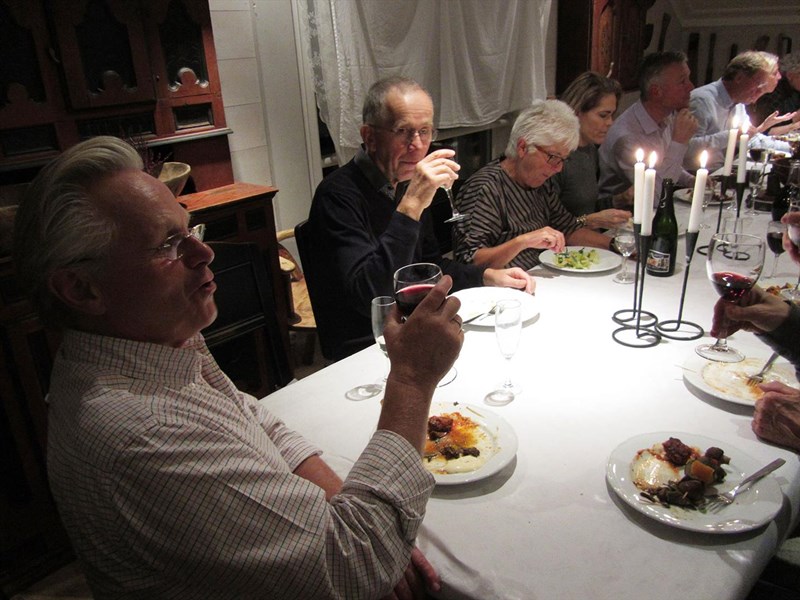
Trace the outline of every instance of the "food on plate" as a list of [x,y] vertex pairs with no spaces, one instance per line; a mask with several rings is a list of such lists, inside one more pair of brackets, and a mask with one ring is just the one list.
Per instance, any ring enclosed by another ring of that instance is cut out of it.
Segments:
[[780,296],[784,290],[789,290],[794,288],[793,284],[787,282],[783,286],[774,285],[768,286],[765,290],[766,292],[775,296]]
[[559,267],[578,269],[588,269],[593,265],[598,263],[600,259],[599,254],[596,249],[592,249],[580,248],[582,249],[562,252],[555,254],[555,265]]
[[[715,390],[725,395],[755,402],[763,393],[758,386],[751,386],[747,384],[748,377],[760,371],[765,361],[763,358],[748,358],[743,361],[736,363],[710,362],[704,366],[701,375],[706,384]],[[764,382],[777,381],[790,386],[797,386],[797,382],[787,364],[776,364],[764,376]]]
[[686,445],[680,439],[671,437],[668,440],[638,451],[631,465],[632,480],[635,486],[641,490],[641,496],[652,502],[668,506],[679,506],[692,509],[702,508],[705,503],[705,495],[708,487],[724,480],[726,473],[722,466],[729,463],[729,459],[721,449],[714,447],[708,448],[703,454],[699,448]]
[[428,434],[423,454],[423,463],[430,472],[437,474],[449,474],[470,472],[479,469],[494,453],[494,441],[482,427],[472,419],[459,412],[453,412],[430,416],[428,422]]

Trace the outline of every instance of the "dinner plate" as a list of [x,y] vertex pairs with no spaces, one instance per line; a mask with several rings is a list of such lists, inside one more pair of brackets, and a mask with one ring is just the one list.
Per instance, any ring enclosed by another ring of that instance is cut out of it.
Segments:
[[[693,188],[684,188],[673,191],[673,198],[678,201],[687,203],[691,204],[693,197]],[[708,204],[709,206],[714,205],[718,206],[720,201],[718,196],[716,199],[711,199]],[[708,197],[712,194],[710,190],[705,190],[705,196]]]
[[476,470],[466,472],[447,474],[433,473],[437,485],[453,485],[470,483],[487,478],[495,474],[505,467],[516,455],[518,444],[517,436],[510,424],[497,414],[483,407],[457,402],[433,402],[430,411],[430,416],[459,412],[464,416],[469,418],[477,424],[491,444],[493,453],[491,457]]
[[639,450],[648,448],[671,437],[679,438],[685,444],[699,448],[703,451],[712,446],[720,447],[730,459],[730,464],[723,466],[727,474],[725,480],[714,487],[715,491],[723,493],[731,489],[744,478],[770,461],[757,461],[728,443],[689,433],[669,432],[656,432],[636,436],[624,442],[612,451],[607,464],[606,479],[616,494],[631,507],[648,517],[670,526],[690,531],[717,534],[736,533],[756,529],[773,519],[782,506],[783,496],[780,486],[773,476],[767,476],[751,485],[749,489],[738,496],[734,503],[714,513],[673,506],[667,507],[651,502],[640,496],[640,491],[631,481],[631,464]]
[[[530,294],[511,288],[486,286],[464,289],[451,294],[462,302],[458,313],[462,320],[466,321],[477,316],[487,313],[501,300],[519,300],[521,304],[522,316],[522,322],[525,323],[539,316],[539,312],[535,298]],[[465,325],[469,327],[494,327],[495,320],[493,315],[488,315],[478,318]]]
[[615,269],[621,265],[622,257],[619,255],[607,250],[582,246],[566,246],[563,252],[569,252],[584,249],[588,251],[594,249],[598,254],[599,258],[599,262],[592,265],[588,268],[584,269],[579,269],[563,266],[557,266],[556,261],[556,254],[550,250],[546,250],[540,253],[539,259],[542,264],[550,268],[560,271],[579,274],[604,272]]
[[[757,388],[750,388],[746,383],[747,377],[760,371],[769,357],[769,353],[759,354],[736,363],[727,363],[706,360],[698,355],[690,356],[682,366],[684,380],[700,390],[713,397],[733,403],[752,407],[761,393]],[[765,381],[779,381],[793,387],[799,387],[792,365],[779,358],[765,376]]]

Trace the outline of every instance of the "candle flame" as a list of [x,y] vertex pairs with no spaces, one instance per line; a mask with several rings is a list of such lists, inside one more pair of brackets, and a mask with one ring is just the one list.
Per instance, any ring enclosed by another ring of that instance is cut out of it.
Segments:
[[649,156],[649,169],[653,169],[656,163],[657,159],[657,153],[654,151],[652,151]]
[[638,162],[643,162],[644,158],[644,151],[642,148],[638,148],[635,154],[636,160]]
[[708,151],[704,150],[700,155],[699,159],[700,165],[701,168],[705,168],[708,160]]
[[732,122],[732,129],[738,129],[739,127],[739,119],[738,115],[737,115],[733,117]]

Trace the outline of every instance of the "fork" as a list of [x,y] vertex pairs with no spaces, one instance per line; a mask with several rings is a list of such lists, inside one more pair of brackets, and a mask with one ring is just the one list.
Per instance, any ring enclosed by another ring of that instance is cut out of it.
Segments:
[[487,312],[481,313],[470,318],[466,320],[462,321],[462,325],[465,325],[477,320],[482,319],[491,315],[495,314],[497,310],[497,304],[494,304]]
[[760,479],[783,465],[786,461],[782,458],[778,458],[767,465],[763,467],[744,479],[732,489],[727,492],[708,497],[705,507],[713,512],[718,510],[733,503],[736,496],[743,491],[752,483]]
[[759,372],[748,377],[746,382],[749,387],[754,387],[763,382],[765,374],[767,373],[777,358],[779,353],[773,352],[762,368]]

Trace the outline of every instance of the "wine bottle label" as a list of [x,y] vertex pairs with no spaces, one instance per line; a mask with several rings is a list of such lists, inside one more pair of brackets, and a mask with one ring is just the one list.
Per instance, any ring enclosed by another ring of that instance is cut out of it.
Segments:
[[647,263],[647,271],[653,273],[668,273],[670,269],[670,254],[651,249],[648,254]]

